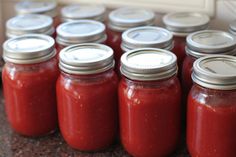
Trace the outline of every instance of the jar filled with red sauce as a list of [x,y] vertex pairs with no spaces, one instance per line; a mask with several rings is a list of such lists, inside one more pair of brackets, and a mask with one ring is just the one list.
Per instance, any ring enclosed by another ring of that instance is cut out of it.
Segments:
[[3,58],[6,63],[5,63],[2,74],[3,90],[5,101],[5,107],[8,120],[14,131],[22,135],[33,137],[45,135],[54,132],[57,126],[56,89],[56,83],[59,73],[56,55],[56,51],[54,48],[54,39],[45,35],[32,34],[30,35],[25,35],[7,40],[4,44],[3,48],[4,48]]
[[112,144],[116,138],[118,131],[118,115],[117,96],[118,80],[117,76],[113,70],[114,65],[113,54],[113,50],[105,45],[99,44],[80,44],[78,45],[70,46],[64,49],[60,53],[60,59],[59,66],[61,70],[61,74],[57,82],[57,92],[59,124],[62,135],[67,143],[73,148],[84,151],[95,151],[103,149]]
[[105,21],[106,7],[102,5],[98,5],[84,4],[79,4],[75,5],[72,5],[66,6],[61,9],[61,22],[67,22],[79,20],[85,19],[94,20],[98,21],[103,22]]
[[235,157],[236,151],[235,147],[236,143],[236,139],[235,135],[236,129],[236,64],[236,57],[232,56],[224,55],[217,55],[211,56],[203,57],[194,62],[192,78],[194,82],[194,84],[189,94],[188,101],[187,128],[187,141],[188,149],[192,157]]
[[49,17],[53,18],[53,24],[55,28],[59,25],[60,21],[59,17],[57,15],[57,3],[52,1],[42,1],[39,0],[35,1],[21,1],[17,3],[16,2],[15,9],[17,15],[28,14],[41,14],[51,16]]
[[59,25],[57,28],[57,36],[56,40],[57,44],[57,49],[58,53],[64,48],[71,45],[86,43],[97,43],[102,44],[106,43],[107,36],[105,30],[105,25],[100,22],[92,20],[79,20],[77,21],[67,22]]
[[166,50],[151,48],[144,48],[125,52],[121,58],[121,68],[122,78],[120,82],[118,91],[119,99],[120,128],[121,140],[124,147],[133,157],[153,157],[166,156],[172,153],[178,145],[181,134],[181,90],[179,81],[176,75],[177,73],[177,59],[174,54]]
[[[173,48],[173,43],[172,41],[173,37],[171,33],[167,30],[163,28],[152,26],[145,26],[141,27],[137,27],[129,29],[122,34],[122,40],[121,47],[122,51],[121,54],[125,53],[125,52],[139,48],[159,48],[163,49],[170,50]],[[119,70],[119,66],[117,66],[117,70]],[[117,64],[120,65],[120,63]]]
[[182,83],[183,93],[187,98],[188,93],[192,86],[192,81],[191,77],[192,69],[193,64],[196,59],[204,56],[211,55],[223,54],[234,55],[236,54],[236,49],[235,51],[236,45],[236,38],[232,35],[229,33],[223,31],[213,30],[203,30],[205,31],[201,31],[190,34],[187,38],[186,56],[183,63],[182,72]]
[[182,64],[184,59],[186,55],[185,53],[186,39],[187,35],[194,32],[206,29],[208,27],[210,20],[208,16],[204,14],[200,13],[190,12],[178,12],[176,13],[170,13],[164,16],[163,18],[163,22],[165,25],[166,29],[167,29],[173,33],[174,37],[174,46],[173,51],[176,55],[178,60],[178,63],[179,67],[182,67]]
[[144,9],[127,7],[123,7],[110,12],[108,19],[108,23],[107,34],[108,36],[107,45],[111,47],[114,51],[115,60],[116,62],[116,66],[118,66],[117,63],[119,63],[120,59],[120,58],[123,53],[120,46],[122,41],[121,42],[121,38],[122,32],[126,31],[127,29],[142,26],[147,26],[154,25],[155,15],[155,13],[149,10]]
[[26,14],[24,15],[19,15],[12,18],[7,21],[6,26],[6,37],[9,38],[16,37],[21,35],[30,34],[43,34],[51,36],[54,38],[56,37],[55,33],[55,29],[53,26],[53,19],[49,16],[45,15],[33,14]]

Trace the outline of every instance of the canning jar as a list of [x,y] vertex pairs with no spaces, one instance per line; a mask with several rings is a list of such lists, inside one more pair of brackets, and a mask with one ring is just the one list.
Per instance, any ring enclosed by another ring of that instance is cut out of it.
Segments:
[[139,157],[149,157],[166,156],[170,154],[175,150],[179,143],[181,128],[181,90],[179,81],[176,75],[177,73],[177,59],[174,54],[166,50],[151,48],[144,48],[130,51],[123,54],[121,58],[121,68],[122,78],[120,82],[118,91],[119,99],[120,128],[121,140],[124,147],[132,156]]
[[203,57],[199,59],[194,63],[192,76],[194,84],[189,94],[188,101],[187,126],[187,141],[188,149],[192,157],[234,157],[236,153],[235,144],[236,146],[236,139],[235,135],[236,129],[236,64],[236,57],[224,55],[217,55],[211,56]]
[[178,60],[178,63],[179,67],[182,67],[182,64],[185,56],[186,36],[191,33],[202,30],[206,29],[208,27],[210,20],[208,16],[204,14],[200,13],[190,12],[178,12],[176,13],[170,13],[164,16],[163,18],[163,22],[165,25],[166,29],[167,29],[172,32],[174,36],[173,41],[174,39],[174,46],[173,51],[176,55]]
[[155,15],[155,13],[149,10],[136,8],[127,7],[123,7],[110,12],[108,19],[108,24],[107,33],[108,37],[107,44],[114,50],[114,54],[116,63],[116,67],[119,61],[122,54],[122,51],[120,46],[121,44],[121,36],[124,31],[130,28],[132,28],[140,26],[147,26],[154,25]]
[[54,27],[56,28],[59,23],[59,17],[57,15],[57,3],[53,1],[43,1],[38,0],[34,1],[21,1],[17,3],[16,2],[15,9],[17,15],[28,14],[41,14],[50,16],[53,20]]
[[56,93],[56,83],[59,73],[57,62],[57,59],[55,58],[56,52],[54,48],[54,41],[51,37],[44,35],[30,34],[32,35],[25,35],[7,40],[4,44],[4,49],[3,58],[6,62],[3,69],[2,75],[4,98],[5,96],[5,107],[8,120],[12,128],[18,133],[27,136],[39,136],[48,134],[52,132],[56,129],[57,125]]
[[187,38],[186,56],[183,63],[182,72],[182,80],[183,94],[187,96],[190,89],[191,89],[192,85],[191,72],[192,74],[192,68],[194,61],[198,58],[209,55],[223,54],[234,55],[236,54],[236,49],[235,51],[236,45],[236,38],[232,35],[229,33],[223,31],[213,30],[205,30],[197,32],[196,32],[189,35]]
[[43,34],[51,36],[54,38],[55,38],[55,29],[53,26],[53,21],[51,17],[46,15],[32,14],[27,14],[25,15],[19,15],[14,17],[10,19],[6,22],[6,37],[9,38],[16,37],[22,35],[35,33],[36,34]]
[[97,21],[104,22],[105,20],[106,7],[102,5],[98,5],[84,4],[79,4],[75,5],[72,5],[66,6],[61,9],[61,22],[66,22],[79,20],[84,19],[96,20]]
[[105,30],[105,25],[100,22],[92,20],[77,20],[79,21],[68,22],[61,24],[57,27],[57,36],[56,40],[57,44],[57,49],[59,53],[60,51],[60,50],[68,46],[77,44],[88,43],[102,43],[102,44],[106,43],[107,36]]
[[105,45],[97,44],[80,44],[78,45],[70,46],[64,49],[60,53],[60,57],[59,66],[62,71],[57,83],[57,89],[59,124],[62,135],[67,143],[72,147],[84,151],[95,151],[103,149],[113,143],[118,131],[117,94],[118,79],[113,69],[114,65],[113,54],[113,50]]

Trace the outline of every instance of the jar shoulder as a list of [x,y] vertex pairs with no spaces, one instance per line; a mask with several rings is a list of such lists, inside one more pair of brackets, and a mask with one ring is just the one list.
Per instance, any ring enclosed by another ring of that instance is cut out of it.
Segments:
[[141,82],[133,81],[123,78],[122,79],[119,84],[119,91],[124,93],[128,93],[131,94],[131,93],[135,94],[139,94],[140,92],[144,94],[144,93],[151,94],[149,93],[158,94],[164,94],[172,92],[173,93],[181,93],[181,90],[179,81],[177,77],[173,77],[173,78],[166,80],[162,81],[148,82]]
[[226,105],[224,106],[231,105],[236,105],[236,90],[218,90],[210,89],[199,86],[195,84],[194,84],[189,94],[189,100],[193,100],[192,101],[200,104],[213,106]]
[[2,77],[6,79],[14,81],[15,80],[37,80],[40,78],[46,78],[50,79],[50,78],[54,77],[54,78],[58,76],[59,72],[58,66],[58,62],[56,58],[54,58],[50,60],[42,63],[34,64],[22,65],[10,63],[5,63],[4,67],[3,68]]
[[61,73],[58,79],[58,83],[57,83],[61,88],[65,88],[68,89],[80,87],[93,88],[96,90],[96,88],[103,88],[110,85],[111,86],[117,87],[118,83],[118,78],[114,71],[112,70],[113,71],[106,72],[102,74],[96,75],[79,76],[67,74],[62,72]]

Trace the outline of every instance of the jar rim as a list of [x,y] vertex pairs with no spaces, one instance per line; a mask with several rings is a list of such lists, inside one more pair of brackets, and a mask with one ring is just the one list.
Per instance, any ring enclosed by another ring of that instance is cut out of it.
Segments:
[[195,32],[187,36],[186,40],[188,49],[192,50],[192,51],[209,53],[210,54],[215,54],[223,52],[230,51],[236,48],[236,37],[235,37],[231,34],[230,33],[218,30],[205,30],[201,31]]
[[160,80],[164,79],[169,78],[176,74],[178,70],[177,63],[177,57],[171,52],[167,50],[160,49],[154,48],[139,48],[141,49],[137,49],[129,51],[123,54],[121,58],[121,65],[120,70],[122,75],[126,76],[126,77],[134,80],[147,81]]
[[97,5],[81,4],[77,4],[75,5],[69,5],[62,8],[61,11],[62,20],[65,22],[73,21],[77,20],[86,19],[94,20],[103,22],[105,20],[105,16],[106,8],[104,5]]
[[51,17],[55,17],[57,16],[57,12],[56,7],[57,9],[57,4],[56,2],[48,1],[50,2],[45,1],[41,2],[29,1],[24,1],[16,3],[15,8],[15,12],[16,10],[17,14],[43,14],[47,15]]
[[138,48],[146,48],[144,47],[151,48],[155,48],[170,49],[168,48],[172,47],[173,39],[173,35],[167,30],[163,28],[154,26],[144,26],[142,27],[137,27],[129,29],[122,33],[122,47],[130,50]]
[[[147,26],[154,25],[155,18],[155,14],[154,12],[150,10],[142,9],[131,7],[122,7],[112,11],[108,16],[109,21],[108,23],[108,27],[113,30],[120,32],[122,32],[130,28],[141,26]],[[129,15],[132,15],[132,17],[127,16]]]
[[29,64],[42,62],[50,59],[56,55],[56,52],[54,46],[55,42],[53,38],[49,36],[40,34],[26,34],[28,35],[23,35],[18,37],[12,38],[4,42],[3,47],[4,51],[3,52],[3,58],[6,62],[10,62],[20,64]]
[[[100,43],[104,42],[107,38],[107,36],[105,32],[105,25],[100,22],[93,20],[76,20],[78,21],[67,22],[62,24],[57,27],[57,36],[56,41],[61,45],[70,46],[68,45],[76,44],[93,42],[96,43]],[[80,28],[80,31],[77,30]]]
[[18,15],[10,19],[6,22],[6,33],[7,37],[13,37],[21,35],[28,34],[36,33],[41,34],[52,35],[55,31],[55,30],[53,26],[53,19],[49,16],[37,14],[27,14],[23,15]]
[[70,74],[74,74],[85,75],[101,73],[108,70],[114,68],[113,50],[109,47],[105,45],[101,44],[90,43],[86,43],[84,44],[80,44],[69,46],[61,50],[59,54],[59,68],[63,71]]
[[211,55],[209,56],[203,57],[198,59],[194,62],[193,67],[192,80],[197,84],[207,88],[221,90],[231,90],[236,89],[236,57],[227,55]]
[[210,20],[209,16],[205,14],[196,12],[173,12],[175,13],[170,13],[165,15],[163,18],[163,22],[168,30],[175,33],[182,35],[206,29],[208,27]]

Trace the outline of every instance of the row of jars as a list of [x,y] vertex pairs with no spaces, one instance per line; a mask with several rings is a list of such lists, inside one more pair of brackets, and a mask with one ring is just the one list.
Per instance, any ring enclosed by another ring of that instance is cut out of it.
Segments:
[[[112,51],[102,45],[90,44],[69,47],[61,52],[59,66],[62,72],[59,78],[61,87],[57,87],[59,123],[63,136],[72,147],[82,150],[93,151],[107,146],[113,140],[117,130],[117,114],[120,113],[120,126],[122,143],[128,152],[134,156],[161,156],[171,153],[177,145],[180,134],[180,113],[184,114],[185,107],[180,105],[181,94],[178,79],[176,79],[176,57],[163,50],[152,49],[149,47],[171,50],[177,55],[179,68],[179,76],[182,80],[184,103],[192,84],[191,74],[194,60],[214,53],[215,57],[200,62],[194,69],[193,79],[195,83],[190,94],[193,98],[189,98],[187,134],[188,145],[191,156],[203,156],[207,154],[214,157],[235,154],[229,145],[234,143],[231,134],[234,130],[233,118],[235,94],[235,84],[234,80],[235,76],[235,58],[227,56],[217,56],[220,54],[235,55],[235,37],[227,32],[212,30],[202,30],[208,27],[209,19],[206,15],[197,13],[174,13],[164,16],[163,21],[168,30],[154,26],[155,13],[143,9],[139,10],[132,8],[122,8],[110,12],[106,30],[105,24],[92,20],[80,20],[59,25],[56,32],[52,24],[54,20],[44,15],[21,15],[11,19],[7,23],[7,34],[8,38],[30,33],[38,33],[52,35],[57,41],[57,53],[49,44],[47,49],[41,50],[47,43],[54,43],[48,38],[32,35],[19,38],[9,40],[10,45],[20,50],[19,54],[13,50],[5,50],[4,57],[6,64],[5,69],[9,69],[9,79],[13,80],[12,89],[3,88],[5,93],[12,93],[14,86],[23,94],[22,89],[28,86],[29,91],[24,94],[31,94],[32,100],[27,98],[27,102],[31,101],[30,106],[35,102],[41,105],[36,109],[26,106],[19,109],[18,104],[25,104],[24,96],[19,94],[15,94],[13,100],[11,94],[8,99],[5,94],[6,100],[15,105],[6,107],[9,121],[17,132],[27,135],[16,127],[29,128],[34,132],[42,126],[32,128],[29,124],[40,124],[45,123],[46,119],[55,118],[44,126],[42,133],[28,134],[28,136],[35,136],[50,133],[55,126],[57,121],[55,107],[54,102],[50,102],[50,97],[55,97],[55,87],[50,86],[51,92],[44,92],[48,85],[43,83],[46,78],[37,77],[39,70],[43,76],[47,75],[47,79],[53,78],[57,80],[56,73],[51,70],[57,66],[56,59],[41,69],[41,65],[55,55],[65,47],[76,44],[90,42],[107,44],[113,48],[116,62],[116,72],[123,74],[119,86],[119,107],[115,109],[112,103],[118,97],[113,93],[118,80],[111,69],[114,63],[110,57],[106,56],[104,52]],[[70,6],[61,10],[69,10],[74,7],[71,13],[75,13],[79,6]],[[23,73],[27,70],[24,81],[20,81],[18,71]],[[46,98],[49,103],[42,103],[38,93]],[[224,111],[227,118],[217,116]],[[18,123],[22,116],[22,112],[26,121]],[[228,108],[213,108],[216,106],[228,106]],[[232,23],[230,33],[234,32],[234,27]],[[123,53],[129,51],[123,55],[120,66],[120,58]],[[139,50],[132,49],[147,47],[148,48]],[[99,103],[107,104],[100,108]],[[32,82],[37,80],[38,82],[31,86]],[[110,78],[110,85],[105,81]],[[185,48],[185,38],[188,44]],[[105,123],[102,127],[99,121]],[[69,21],[74,19],[72,14]],[[36,80],[31,81],[34,75]],[[12,53],[7,57],[8,51]],[[33,120],[28,123],[26,119]],[[222,132],[227,134],[222,137]],[[29,64],[35,64],[32,68]],[[212,138],[218,138],[218,142]],[[86,10],[82,9],[87,16]],[[110,89],[113,84],[113,91]],[[47,109],[47,112],[40,112]],[[51,66],[47,71],[47,66]],[[82,89],[81,93],[77,89]],[[89,94],[89,98],[84,97]],[[172,100],[168,99],[172,95]],[[82,127],[90,131],[81,129]],[[200,136],[197,131],[201,131]],[[219,75],[209,74],[214,73]]]
[[[59,70],[57,53],[54,47],[54,40],[50,36],[31,34],[7,40],[4,44],[4,52],[3,57],[6,63],[3,69],[2,78],[8,120],[13,129],[18,133],[27,136],[41,136],[54,132],[59,121],[59,127],[63,137],[71,147],[85,151],[95,151],[103,149],[113,143],[118,134],[118,127],[123,146],[130,154],[136,157],[152,157],[165,156],[176,150],[181,136],[181,116],[182,112],[181,99],[181,87],[177,75],[177,58],[172,52],[163,49],[149,48],[144,48],[128,51],[122,55],[120,70],[122,77],[119,81],[114,69],[115,62],[113,58],[113,51],[110,47],[100,44],[82,44],[70,46],[60,51],[59,56]],[[236,142],[235,136],[236,126],[236,57],[228,55],[210,55],[196,60],[193,66],[192,80],[194,84],[189,94],[188,100],[187,123],[187,142],[190,153],[193,157],[199,156],[218,157],[226,156],[233,157],[236,153],[234,146]]]

